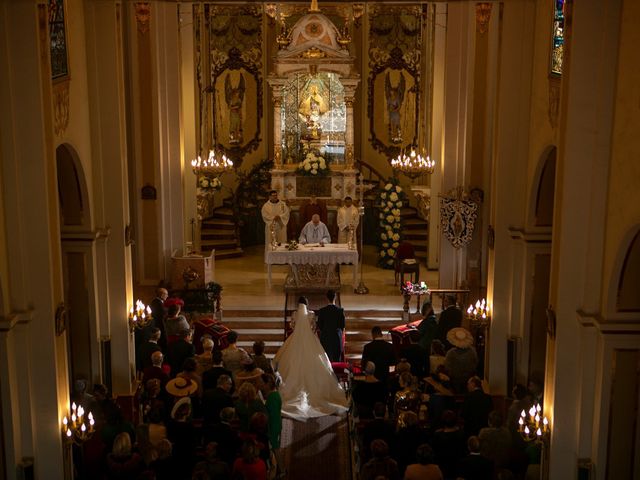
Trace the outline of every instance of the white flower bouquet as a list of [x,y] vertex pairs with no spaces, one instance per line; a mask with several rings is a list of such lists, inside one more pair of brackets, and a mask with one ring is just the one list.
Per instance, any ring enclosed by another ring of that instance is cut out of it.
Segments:
[[306,156],[303,161],[298,164],[298,172],[303,175],[312,176],[319,176],[327,174],[329,171],[328,162],[318,153],[313,152],[308,152]]
[[201,176],[198,181],[198,185],[199,189],[205,192],[214,192],[219,191],[222,187],[222,183],[218,177],[213,177],[213,178],[206,176]]
[[378,235],[379,257],[379,265],[383,268],[393,268],[394,262],[394,257],[401,242],[402,233],[401,228],[401,209],[406,203],[406,195],[398,183],[397,179],[391,178],[383,186],[378,196],[377,205],[379,209],[379,231]]

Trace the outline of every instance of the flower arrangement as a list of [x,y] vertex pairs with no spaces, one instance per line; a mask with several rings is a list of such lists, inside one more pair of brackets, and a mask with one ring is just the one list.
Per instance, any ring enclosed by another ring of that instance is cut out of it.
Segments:
[[286,246],[287,250],[291,251],[300,249],[299,248],[299,245],[297,241],[295,240],[291,240]]
[[222,183],[218,177],[213,177],[213,178],[206,176],[201,176],[198,181],[198,186],[201,191],[208,192],[215,192],[219,191],[222,187]]
[[301,175],[312,176],[319,176],[326,175],[329,171],[328,163],[323,156],[316,152],[310,151],[306,155],[303,161],[299,162],[297,170]]
[[429,289],[426,283],[423,281],[419,283],[413,283],[408,281],[401,285],[401,292],[405,295],[413,295],[415,294],[420,295],[424,295],[429,293]]
[[406,195],[396,178],[390,178],[378,194],[377,206],[379,210],[379,253],[378,262],[380,267],[385,268],[392,268],[394,264],[394,257],[402,239],[401,220],[401,209],[406,203]]

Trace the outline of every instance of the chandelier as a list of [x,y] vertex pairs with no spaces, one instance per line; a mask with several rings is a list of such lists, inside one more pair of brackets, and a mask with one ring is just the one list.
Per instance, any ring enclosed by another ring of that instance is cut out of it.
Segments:
[[210,150],[208,158],[203,159],[199,156],[191,161],[193,173],[198,176],[216,177],[226,172],[230,171],[233,167],[233,162],[223,154],[217,153],[213,150]]
[[130,332],[133,333],[137,329],[141,329],[149,325],[149,324],[153,318],[151,314],[151,311],[150,307],[145,305],[142,301],[138,300],[137,299],[135,307],[130,308],[128,316]]
[[433,174],[435,166],[435,161],[431,160],[429,156],[417,152],[415,148],[411,146],[411,150],[408,155],[403,149],[399,154],[399,155],[391,160],[391,164],[392,168],[399,171],[409,178],[413,180],[422,175],[427,174]]

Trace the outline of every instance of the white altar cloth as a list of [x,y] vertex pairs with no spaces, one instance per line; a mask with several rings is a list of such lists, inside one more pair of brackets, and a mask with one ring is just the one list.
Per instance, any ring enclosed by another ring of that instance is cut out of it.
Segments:
[[341,264],[353,264],[353,284],[355,289],[357,272],[358,254],[357,250],[352,250],[348,248],[347,244],[328,244],[323,247],[319,246],[299,245],[298,250],[288,250],[285,245],[267,251],[265,255],[265,262],[268,267],[268,285],[271,286],[271,266],[275,264],[283,265],[284,264],[293,265],[320,264],[324,265]]

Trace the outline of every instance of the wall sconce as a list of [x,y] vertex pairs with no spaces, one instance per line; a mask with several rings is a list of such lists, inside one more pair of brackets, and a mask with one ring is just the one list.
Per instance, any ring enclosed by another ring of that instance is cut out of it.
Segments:
[[130,308],[128,316],[130,333],[133,333],[137,329],[141,329],[149,325],[149,324],[153,318],[151,314],[151,310],[149,306],[146,306],[141,300],[137,300],[134,308],[133,306]]
[[71,413],[69,417],[65,416],[62,421],[62,434],[65,441],[81,444],[88,440],[93,435],[95,422],[93,415],[90,411],[86,417],[83,406],[76,406],[75,401],[71,406]]
[[488,326],[490,323],[491,318],[490,313],[490,308],[488,304],[485,299],[477,301],[475,305],[470,305],[467,310],[467,316],[471,322],[474,327],[480,328]]
[[530,441],[534,440],[546,442],[550,435],[550,429],[549,422],[546,416],[542,417],[542,409],[539,403],[529,409],[528,416],[524,409],[521,411],[518,430],[522,437],[526,441]]

